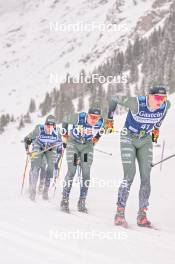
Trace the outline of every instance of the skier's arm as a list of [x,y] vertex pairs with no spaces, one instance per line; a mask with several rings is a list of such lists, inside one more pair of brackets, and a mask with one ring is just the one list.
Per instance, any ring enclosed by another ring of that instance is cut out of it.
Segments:
[[105,132],[107,132],[111,133],[114,127],[114,123],[113,119],[114,113],[118,104],[130,109],[133,113],[137,113],[138,109],[138,102],[137,97],[118,96],[117,96],[113,96],[112,99],[109,104],[108,116],[105,122],[104,126]]
[[159,128],[161,127],[162,123],[166,116],[169,108],[170,108],[171,104],[170,101],[167,101],[167,107],[165,113],[162,118],[159,122],[155,124],[154,129],[152,131],[152,141],[156,143],[157,143],[157,141],[159,137]]
[[165,113],[162,118],[159,122],[155,124],[154,128],[159,129],[161,127],[162,123],[166,116],[169,109],[171,105],[170,101],[168,99],[167,103],[167,107]]
[[100,122],[101,122],[100,127],[98,132],[92,139],[93,145],[95,145],[99,140],[104,133],[105,132],[104,129],[104,119],[102,118]]
[[99,134],[98,132],[96,136],[92,138],[93,145],[95,145],[99,140],[101,136],[100,132]]
[[28,150],[28,146],[32,143],[32,141],[36,139],[39,133],[39,125],[37,125],[34,130],[27,135],[24,139],[25,145],[25,149]]
[[120,96],[113,96],[112,99],[109,104],[108,119],[113,119],[113,116],[115,111],[118,104],[130,109],[134,113],[136,113],[138,109],[138,104],[137,97]]

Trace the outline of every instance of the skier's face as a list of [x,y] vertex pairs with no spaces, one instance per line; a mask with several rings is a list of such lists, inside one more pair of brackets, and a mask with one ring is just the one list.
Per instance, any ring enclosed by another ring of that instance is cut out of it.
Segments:
[[45,124],[45,132],[48,134],[52,134],[52,133],[54,129],[54,125],[49,124]]
[[100,117],[100,115],[90,114],[88,114],[87,121],[89,125],[94,126],[95,126],[98,121],[99,121]]
[[152,109],[156,109],[155,110],[160,108],[163,103],[167,100],[167,97],[163,95],[149,95],[148,98],[149,107]]

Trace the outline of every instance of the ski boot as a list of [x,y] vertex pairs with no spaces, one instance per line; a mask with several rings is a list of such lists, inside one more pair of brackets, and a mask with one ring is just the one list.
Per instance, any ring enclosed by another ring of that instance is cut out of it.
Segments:
[[40,183],[38,187],[38,193],[39,195],[43,193],[43,189],[44,187],[42,183]]
[[141,227],[151,227],[151,223],[147,218],[146,214],[147,208],[141,208],[140,210],[139,208],[137,219],[137,225]]
[[43,200],[49,200],[48,192],[49,188],[44,187],[44,189],[42,195]]
[[128,226],[128,225],[125,219],[125,208],[123,207],[117,207],[117,212],[114,219],[114,224],[118,226],[122,226],[127,228]]
[[80,198],[78,202],[77,207],[79,212],[88,213],[88,211],[85,205],[85,198]]
[[68,198],[62,198],[62,200],[60,206],[61,210],[64,212],[69,213],[70,212],[69,209],[69,202]]
[[31,201],[35,201],[36,195],[36,191],[34,190],[30,190],[29,193],[29,197]]

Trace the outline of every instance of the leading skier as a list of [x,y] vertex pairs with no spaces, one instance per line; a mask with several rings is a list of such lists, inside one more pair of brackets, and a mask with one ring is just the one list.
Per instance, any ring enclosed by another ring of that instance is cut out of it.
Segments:
[[120,140],[121,156],[124,174],[124,177],[118,191],[117,210],[114,221],[115,225],[120,225],[127,226],[127,223],[125,219],[125,208],[129,193],[136,171],[135,159],[137,159],[139,167],[141,181],[139,195],[139,208],[137,218],[137,225],[144,227],[150,227],[151,223],[148,219],[146,213],[149,203],[150,189],[150,180],[151,166],[153,154],[153,142],[157,143],[159,135],[159,129],[166,114],[170,106],[170,103],[167,99],[167,92],[165,86],[157,86],[150,88],[146,96],[131,97],[123,96],[114,96],[109,105],[108,119],[106,121],[106,127],[113,128],[113,115],[118,104],[128,108],[129,109],[125,123],[124,128],[121,132]]

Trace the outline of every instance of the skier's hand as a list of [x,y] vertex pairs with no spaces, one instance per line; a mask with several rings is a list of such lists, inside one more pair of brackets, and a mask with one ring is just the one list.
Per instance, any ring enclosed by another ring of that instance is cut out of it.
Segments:
[[67,143],[69,137],[68,134],[66,134],[62,136],[62,139],[63,143]]
[[31,154],[29,154],[31,159],[36,157],[38,154],[38,152],[36,151],[32,152],[29,153]]
[[27,145],[31,145],[32,141],[32,139],[31,139],[27,137],[26,139],[25,137],[25,142]]
[[67,143],[63,142],[63,148],[65,149],[67,147]]
[[152,142],[157,143],[157,142],[159,135],[159,129],[158,128],[154,128],[152,131]]
[[99,138],[93,137],[92,140],[94,146],[99,140]]
[[111,119],[107,118],[105,121],[104,127],[105,131],[105,133],[112,133],[112,132],[114,128],[114,123],[113,119]]
[[30,149],[26,150],[26,154],[30,156],[31,159],[35,157],[37,154],[37,152],[32,152],[28,150]]
[[24,139],[25,147],[26,153],[29,149],[29,145],[31,145],[32,141],[32,139],[31,139],[27,137],[27,138]]

